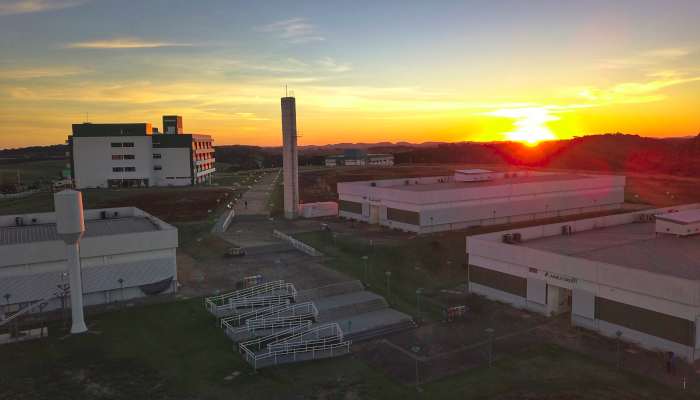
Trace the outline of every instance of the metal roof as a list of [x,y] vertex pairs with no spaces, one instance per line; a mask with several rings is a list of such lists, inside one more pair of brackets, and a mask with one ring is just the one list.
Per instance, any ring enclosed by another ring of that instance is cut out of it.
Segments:
[[478,169],[469,169],[465,170],[455,170],[455,173],[462,174],[467,174],[465,175],[473,174],[477,174],[492,173],[494,172],[490,170]]
[[655,223],[634,223],[575,233],[571,235],[559,235],[535,239],[516,244],[520,246],[600,262],[691,280],[700,280],[700,235],[681,237],[655,233]]
[[[93,220],[85,221],[85,232],[82,238],[127,234],[143,232],[155,231],[160,229],[147,217],[139,217],[135,218],[120,218],[101,220]],[[56,241],[60,240],[55,223],[51,224],[44,224],[8,227],[0,228],[0,246],[39,242]]]
[[[120,287],[117,279],[124,278],[124,287],[137,286],[159,282],[176,275],[176,258],[159,258],[99,266],[82,268],[81,273],[84,293],[89,293],[116,289]],[[61,291],[56,285],[61,284],[60,273],[68,270],[58,270],[48,272],[4,277],[0,278],[0,293],[11,293],[10,303],[14,304],[22,302],[41,300]],[[70,283],[67,276],[63,283]]]
[[659,215],[656,216],[656,219],[679,224],[686,225],[700,222],[700,209],[693,209],[695,210],[690,210],[678,212]]
[[425,192],[445,190],[455,190],[460,189],[467,190],[479,187],[526,184],[531,183],[591,179],[591,177],[577,174],[559,174],[555,175],[550,175],[508,178],[498,179],[485,181],[467,182],[454,182],[440,183],[422,184],[400,185],[385,188],[404,191],[421,192]]

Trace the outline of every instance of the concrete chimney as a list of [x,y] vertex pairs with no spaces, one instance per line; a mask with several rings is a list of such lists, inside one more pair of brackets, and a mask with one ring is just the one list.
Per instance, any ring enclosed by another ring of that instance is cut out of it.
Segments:
[[79,242],[85,230],[82,200],[82,196],[81,192],[70,190],[64,190],[54,195],[57,229],[59,236],[66,244],[67,257],[69,265],[70,291],[72,319],[71,333],[79,333],[88,331],[84,321],[83,309],[82,288],[81,269],[79,253]]

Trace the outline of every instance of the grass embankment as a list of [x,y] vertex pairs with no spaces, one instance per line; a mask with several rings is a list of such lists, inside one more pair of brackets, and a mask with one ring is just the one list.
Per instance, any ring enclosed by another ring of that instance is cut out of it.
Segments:
[[[440,236],[418,236],[413,239],[377,245],[373,245],[340,235],[337,238],[337,257],[335,251],[334,239],[331,233],[322,230],[292,235],[297,239],[334,258],[323,262],[326,266],[359,280],[365,283],[365,272],[363,256],[367,256],[367,274],[368,290],[385,297],[390,296],[392,307],[409,315],[416,316],[417,296],[416,291],[418,287],[424,288],[420,304],[422,317],[427,323],[441,321],[441,312],[448,306],[424,297],[444,288],[458,286],[467,282],[467,255],[465,249],[465,234],[446,233]],[[386,272],[391,272],[391,277],[387,276]],[[447,261],[452,262],[448,267]]]
[[18,183],[17,171],[21,172],[19,178],[24,186],[40,182],[38,181],[49,182],[63,179],[60,174],[62,170],[69,169],[67,166],[70,162],[69,158],[55,160],[37,161],[0,165],[0,175],[3,183]]
[[[58,341],[60,322],[48,324],[52,348],[37,340],[4,346],[0,352],[1,399],[73,399],[77,398],[112,399],[266,399],[317,398],[420,399],[511,398],[516,397],[596,399],[643,398],[691,398],[684,393],[627,371],[615,371],[610,365],[565,349],[545,346],[494,362],[495,369],[482,366],[422,385],[425,392],[419,395],[414,388],[404,386],[359,357],[353,359],[347,356],[262,368],[257,375],[248,375],[252,368],[241,356],[230,350],[231,341],[220,329],[212,327],[214,317],[201,308],[200,298],[178,302],[135,308],[88,317],[88,321],[100,320],[90,329],[100,331],[100,335],[82,334]],[[235,371],[243,373],[231,381],[223,378]]]

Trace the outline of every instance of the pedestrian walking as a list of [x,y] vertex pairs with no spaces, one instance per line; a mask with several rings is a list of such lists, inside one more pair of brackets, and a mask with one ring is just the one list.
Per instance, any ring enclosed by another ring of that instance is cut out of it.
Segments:
[[675,354],[676,353],[670,352],[670,361],[672,376],[676,377],[675,376],[676,374],[676,368],[677,358]]
[[248,206],[247,200],[245,200],[245,209],[247,209],[247,204]]

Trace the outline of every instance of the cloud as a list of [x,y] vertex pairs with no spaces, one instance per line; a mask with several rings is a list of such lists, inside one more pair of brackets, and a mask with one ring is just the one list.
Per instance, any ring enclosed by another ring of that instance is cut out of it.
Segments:
[[283,20],[260,27],[254,28],[255,31],[269,33],[290,43],[302,43],[316,41],[325,41],[326,39],[319,31],[315,25],[304,23],[304,18],[294,18],[296,19]]
[[330,57],[326,57],[321,60],[317,61],[318,64],[322,66],[322,68],[328,71],[339,73],[348,71],[351,69],[348,63],[338,63]]
[[252,113],[236,113],[234,114],[246,120],[255,121],[267,121],[271,119],[267,118],[263,118],[259,117]]
[[604,60],[594,66],[598,68],[609,69],[631,68],[642,67],[661,64],[681,58],[694,52],[692,49],[684,48],[667,48],[641,52],[635,54],[630,57]]
[[86,48],[109,49],[136,48],[151,48],[158,47],[181,46],[192,46],[192,44],[173,43],[165,42],[146,42],[138,39],[126,38],[124,39],[117,39],[100,41],[73,43],[68,45],[68,47],[75,48]]
[[592,87],[584,88],[578,93],[579,95],[604,104],[619,103],[634,103],[656,101],[666,97],[662,95],[647,95],[650,93],[669,86],[695,81],[699,81],[700,77],[684,78],[678,73],[674,71],[662,71],[646,75],[656,79],[646,83],[628,82],[605,88],[596,88]]
[[0,16],[5,15],[10,15],[55,10],[72,7],[86,3],[91,0],[5,0],[0,3]]
[[0,77],[11,79],[25,79],[49,77],[59,77],[85,74],[92,73],[92,71],[74,67],[47,67],[45,68],[27,68],[11,70],[0,71]]

